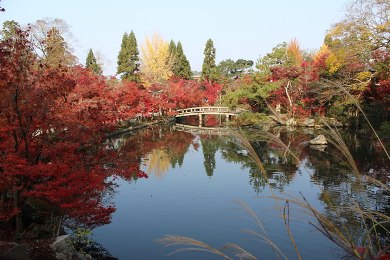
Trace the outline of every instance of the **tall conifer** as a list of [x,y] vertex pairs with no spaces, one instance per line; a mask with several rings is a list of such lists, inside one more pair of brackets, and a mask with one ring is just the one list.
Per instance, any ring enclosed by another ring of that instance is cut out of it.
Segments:
[[177,61],[177,48],[175,42],[172,40],[171,39],[169,46],[169,51],[171,58],[171,59],[173,62],[172,71],[173,75],[178,76],[179,68]]
[[174,57],[176,56],[176,47],[177,49],[175,42],[172,40],[171,39],[169,46],[169,50],[170,54]]
[[214,78],[216,64],[215,63],[216,50],[214,47],[212,39],[208,39],[204,51],[204,61],[202,67],[201,80],[213,80]]
[[181,42],[179,41],[176,48],[176,63],[178,68],[177,75],[182,78],[186,79],[190,79],[192,75],[190,64],[185,54],[184,53]]
[[126,32],[123,36],[122,40],[121,49],[118,55],[118,63],[117,74],[120,74],[122,79],[126,79],[132,81],[139,82],[139,77],[138,73],[139,69],[139,53],[136,39],[135,35],[133,31],[128,35]]

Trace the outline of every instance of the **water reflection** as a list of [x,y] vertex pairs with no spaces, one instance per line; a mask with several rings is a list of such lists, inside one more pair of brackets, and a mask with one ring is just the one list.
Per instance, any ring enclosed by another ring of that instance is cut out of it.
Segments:
[[[203,215],[211,220],[215,217],[228,224],[218,232],[225,235],[226,230],[236,226],[240,229],[242,224],[236,220],[223,220],[213,211],[218,203],[226,203],[223,198],[233,196],[240,200],[242,194],[266,196],[271,188],[281,196],[286,194],[299,195],[300,191],[312,205],[320,210],[340,228],[344,229],[358,244],[363,241],[365,229],[357,215],[346,207],[358,202],[361,207],[378,210],[388,216],[390,211],[389,195],[377,187],[352,174],[340,151],[329,145],[323,152],[311,148],[305,143],[319,133],[302,133],[275,128],[270,135],[258,130],[247,130],[244,134],[250,142],[265,169],[265,175],[253,160],[240,139],[234,134],[228,135],[219,130],[214,134],[207,134],[183,129],[173,126],[165,128],[155,127],[144,130],[135,135],[126,136],[112,141],[112,146],[117,150],[124,165],[132,169],[132,174],[117,172],[127,183],[136,183],[141,173],[145,171],[151,178],[137,186],[137,192],[126,191],[129,197],[140,197],[138,201],[126,201],[134,211],[147,212],[151,215],[156,215],[166,221],[163,228],[159,226],[150,227],[150,222],[144,226],[149,234],[148,240],[177,232],[189,236],[193,234],[217,241],[217,234],[212,235],[208,233],[213,227],[202,220],[203,229],[195,223],[201,220],[185,214],[177,223],[167,224],[172,215],[182,215],[180,209]],[[381,174],[387,178],[389,171],[388,165],[378,149],[378,145],[367,133],[345,131],[343,135],[362,173],[372,173],[376,177]],[[304,237],[309,228],[296,224],[295,233],[303,255],[313,258],[322,258],[311,253],[312,242]],[[146,190],[156,190],[160,185],[166,194],[159,193],[160,197],[168,200],[170,205],[155,202]],[[281,244],[282,249],[288,252],[292,247],[279,239],[281,230],[273,230],[276,237],[274,243]],[[381,243],[388,244],[389,234],[384,230],[378,230],[382,239]],[[164,252],[156,248],[148,256],[161,258]],[[327,239],[321,236],[321,244],[328,245],[316,250],[330,250]],[[186,220],[192,226],[205,232],[200,234],[186,227]],[[228,175],[229,169],[235,169],[235,175]],[[219,200],[209,206],[211,198]],[[231,237],[224,236],[225,242],[231,241]],[[244,187],[240,183],[245,180],[249,184]],[[203,166],[203,172],[199,172],[198,165]],[[257,199],[262,204],[268,204],[262,199]],[[127,254],[119,250],[122,257]],[[258,212],[264,215],[264,208]],[[255,254],[260,252],[254,246]],[[289,257],[295,256],[292,250]],[[278,137],[278,142],[272,137]],[[223,195],[217,193],[223,190]],[[228,213],[223,211],[223,217]]]
[[153,172],[154,176],[162,177],[168,170],[171,166],[171,159],[168,153],[163,149],[153,149],[152,151],[145,156],[144,162],[147,166],[147,173],[149,174]]

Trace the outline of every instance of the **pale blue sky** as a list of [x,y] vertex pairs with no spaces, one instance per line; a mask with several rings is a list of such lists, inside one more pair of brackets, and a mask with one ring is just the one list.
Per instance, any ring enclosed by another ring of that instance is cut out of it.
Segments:
[[241,58],[256,61],[260,57],[271,51],[273,47],[282,42],[296,38],[304,49],[313,50],[320,48],[327,30],[344,16],[346,5],[350,0],[250,0],[195,0],[191,1],[181,0],[112,0],[108,1],[98,0],[2,0],[0,5],[6,9],[6,13],[0,13],[0,23],[9,20],[14,20],[24,25],[46,17],[53,18],[61,18],[67,22],[76,39],[73,47],[80,62],[84,64],[89,48],[101,53],[104,58],[104,75],[115,75],[117,58],[123,33],[133,30],[136,36],[139,47],[143,42],[146,36],[151,37],[156,31],[167,41],[173,40],[182,42],[183,48],[193,70],[201,70],[203,59],[203,51],[207,40],[211,38],[216,48],[216,62],[230,58],[235,60]]

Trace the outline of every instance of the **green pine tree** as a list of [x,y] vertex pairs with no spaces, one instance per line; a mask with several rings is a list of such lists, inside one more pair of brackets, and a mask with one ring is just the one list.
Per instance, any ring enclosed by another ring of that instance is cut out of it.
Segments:
[[173,64],[172,71],[173,75],[178,76],[179,68],[177,61],[177,48],[175,42],[172,40],[171,39],[169,46],[169,51],[171,58],[172,56]]
[[213,174],[216,167],[216,163],[215,156],[217,151],[218,151],[220,143],[218,139],[214,138],[210,137],[212,138],[205,138],[201,139],[201,142],[204,159],[204,165],[207,176],[211,177]]
[[139,53],[136,39],[135,35],[133,31],[128,35],[126,32],[123,36],[122,40],[121,49],[118,55],[118,61],[117,74],[121,74],[121,79],[126,79],[132,81],[138,82],[140,81],[138,73],[139,69]]
[[99,64],[98,64],[93,52],[92,49],[90,49],[86,59],[86,63],[85,67],[91,69],[95,74],[100,75],[102,74],[102,70]]
[[190,64],[187,58],[184,53],[181,42],[179,41],[176,48],[176,59],[175,64],[177,64],[177,75],[182,78],[186,79],[190,79],[192,76],[192,74]]
[[216,68],[215,59],[216,53],[216,49],[214,48],[213,41],[209,39],[206,44],[204,51],[204,59],[202,67],[201,80],[215,80]]
[[169,50],[170,54],[174,57],[176,56],[176,50],[177,48],[175,42],[172,40],[171,39],[169,46]]

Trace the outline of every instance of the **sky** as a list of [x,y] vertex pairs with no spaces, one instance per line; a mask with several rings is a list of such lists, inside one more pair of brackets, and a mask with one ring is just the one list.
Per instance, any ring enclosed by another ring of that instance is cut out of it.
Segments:
[[0,14],[0,23],[9,20],[14,20],[23,26],[44,18],[59,18],[64,20],[69,26],[74,38],[71,43],[80,64],[84,64],[90,47],[103,63],[103,69],[105,76],[116,74],[117,58],[124,33],[134,31],[139,49],[147,37],[151,38],[156,32],[168,42],[172,39],[176,42],[181,41],[185,54],[190,62],[192,70],[201,71],[204,56],[203,52],[208,39],[212,39],[216,50],[216,62],[227,59],[249,59],[255,62],[261,57],[272,51],[272,48],[281,43],[296,39],[304,50],[318,50],[322,44],[326,33],[332,25],[343,18],[349,0],[168,0],[39,0],[1,0],[0,5],[7,10]]

